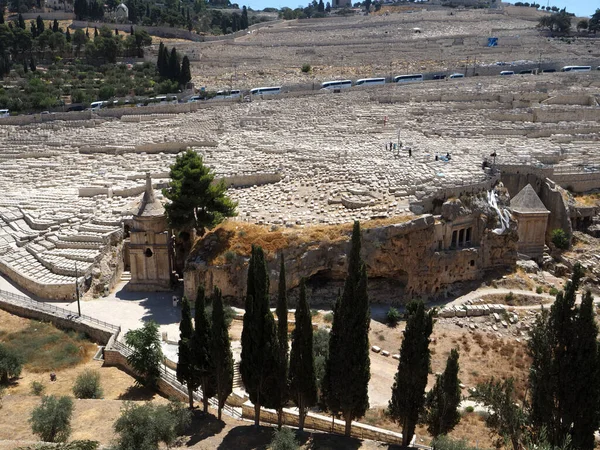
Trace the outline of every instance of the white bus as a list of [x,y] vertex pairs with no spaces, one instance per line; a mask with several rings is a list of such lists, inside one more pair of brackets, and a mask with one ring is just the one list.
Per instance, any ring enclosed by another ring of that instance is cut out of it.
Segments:
[[10,113],[8,109],[0,109],[0,118],[9,117],[10,115]]
[[449,78],[450,79],[464,78],[464,74],[460,73],[454,73],[450,75]]
[[339,80],[335,81],[329,81],[322,83],[321,88],[321,89],[336,90],[348,88],[352,88],[352,81],[350,80]]
[[424,79],[422,74],[411,74],[409,75],[401,75],[394,77],[394,82],[398,83],[415,82],[422,82]]
[[500,76],[510,76],[515,74],[514,71],[501,71],[500,74]]
[[356,81],[355,86],[363,86],[380,85],[384,85],[385,83],[385,78],[368,78],[366,79],[360,79]]
[[218,91],[215,97],[215,99],[231,99],[238,98],[242,95],[240,90],[236,90],[226,91],[220,90],[222,91]]
[[255,88],[251,89],[250,94],[253,95],[273,95],[280,94],[281,92],[281,86],[277,86],[279,87],[263,87]]
[[566,66],[561,69],[563,73],[564,72],[587,72],[591,71],[591,66]]
[[105,102],[101,101],[95,101],[90,104],[90,107],[92,111],[98,110],[102,108],[103,107]]

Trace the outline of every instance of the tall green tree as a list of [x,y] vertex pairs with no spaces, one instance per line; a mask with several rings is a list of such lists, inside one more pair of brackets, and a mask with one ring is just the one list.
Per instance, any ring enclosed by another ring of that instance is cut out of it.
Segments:
[[221,291],[215,286],[212,303],[211,351],[214,370],[215,387],[218,403],[218,419],[221,420],[222,409],[233,388],[233,376],[234,372],[233,359],[228,328],[225,318]]
[[208,412],[209,398],[213,396],[215,392],[213,380],[214,367],[212,363],[211,352],[211,329],[210,324],[206,310],[205,288],[199,285],[195,305],[195,327],[192,345],[192,352],[194,364],[199,378],[203,396],[203,404],[204,412]]
[[189,59],[187,55],[185,55],[182,60],[180,76],[179,81],[180,84],[184,86],[189,82],[191,81],[191,76],[190,63]]
[[168,78],[174,81],[179,82],[181,69],[179,59],[176,48],[174,46],[171,51],[169,56],[168,69]]
[[370,367],[368,334],[370,323],[369,301],[367,291],[367,278],[366,267],[360,256],[361,243],[360,224],[356,221],[353,228],[347,275],[342,296],[338,298],[334,310],[334,316],[329,343],[329,353],[322,388],[322,393],[325,404],[334,417],[341,414],[345,421],[345,435],[350,436],[352,420],[362,417],[369,407],[368,394],[368,384],[370,377]]
[[226,218],[234,216],[237,204],[226,195],[226,187],[224,182],[214,183],[214,174],[208,167],[203,164],[202,157],[192,150],[187,150],[186,152],[177,156],[175,163],[171,166],[169,187],[163,190],[163,195],[171,201],[164,206],[171,227],[181,230],[187,230],[194,228],[201,236],[206,228],[212,228]]
[[143,328],[128,331],[125,336],[125,343],[132,349],[132,353],[126,358],[130,366],[141,376],[135,383],[148,387],[155,387],[160,377],[160,367],[163,357],[158,325],[153,321],[144,322]]
[[161,77],[168,77],[169,64],[168,59],[168,52],[162,41],[161,41],[159,45],[157,64],[157,68],[158,72]]
[[181,304],[182,308],[181,313],[181,319],[179,328],[180,332],[180,339],[178,343],[178,359],[176,375],[179,382],[186,384],[188,391],[189,408],[193,410],[193,392],[199,387],[200,381],[192,352],[192,342],[194,335],[194,328],[192,322],[191,310],[189,300],[184,296]]
[[40,405],[33,409],[29,421],[31,424],[33,434],[38,435],[42,441],[49,442],[66,442],[71,432],[71,421],[73,409],[73,402],[71,398],[66,396],[57,397],[53,396],[44,396]]
[[249,27],[249,23],[247,7],[244,4],[242,11],[240,23],[241,29],[246,29]]
[[253,246],[249,263],[244,319],[241,339],[242,347],[240,367],[240,371],[244,385],[251,401],[255,407],[255,425],[258,426],[260,421],[260,407],[273,405],[278,396],[279,392],[274,392],[278,386],[278,369],[276,362],[280,355],[274,319],[269,307],[269,281],[264,252],[259,246]]
[[457,349],[452,349],[448,358],[444,372],[436,378],[436,382],[434,386],[427,394],[425,405],[426,410],[425,421],[427,423],[429,433],[435,438],[441,435],[450,433],[460,421],[461,416],[458,409],[461,399],[461,395],[460,382],[458,378],[459,366],[459,354]]
[[305,280],[302,279],[300,285],[300,295],[295,314],[295,328],[292,334],[292,346],[290,360],[290,395],[299,410],[299,430],[303,431],[307,409],[315,405],[317,401],[317,388],[313,347],[313,333],[311,315],[306,296]]
[[280,268],[278,288],[278,296],[276,308],[276,312],[278,320],[277,325],[277,336],[279,344],[280,352],[281,369],[279,375],[279,383],[282,396],[278,410],[278,427],[281,428],[283,416],[283,408],[288,396],[287,382],[288,376],[288,353],[289,349],[288,338],[288,316],[287,293],[285,267],[283,253],[280,253]]
[[425,391],[430,365],[429,339],[433,329],[433,323],[434,309],[426,312],[422,301],[411,301],[406,308],[408,316],[403,340],[401,345],[398,369],[392,389],[392,396],[388,408],[390,416],[402,425],[403,446],[408,446],[412,440],[419,417],[423,409],[425,398]]

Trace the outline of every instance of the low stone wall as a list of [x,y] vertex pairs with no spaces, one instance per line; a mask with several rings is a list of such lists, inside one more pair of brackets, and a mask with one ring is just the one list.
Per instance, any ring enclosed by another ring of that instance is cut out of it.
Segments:
[[35,296],[52,300],[75,300],[75,287],[74,283],[60,284],[47,284],[38,282],[38,281],[16,271],[14,269],[11,265],[6,264],[0,259],[0,272],[19,286]]
[[552,175],[552,180],[554,181],[564,188],[577,193],[585,192],[596,189],[600,189],[600,172],[592,172],[590,173],[571,173],[559,174],[557,173]]
[[[352,422],[351,431],[351,436],[355,438],[372,440],[391,444],[402,445],[402,434],[356,422]],[[330,433],[345,434],[345,422],[337,419],[332,422],[332,418],[309,412],[306,417],[305,422],[305,428],[317,430]],[[297,427],[299,423],[298,411],[291,409],[283,408],[283,424],[290,426]],[[260,419],[263,422],[274,424],[278,423],[277,411],[269,409],[261,408]],[[250,420],[255,420],[255,414],[254,405],[249,401],[242,404],[242,418]],[[417,437],[413,437],[412,445],[415,441]]]
[[230,176],[221,178],[225,183],[226,186],[231,187],[241,187],[257,185],[261,185],[280,182],[282,178],[281,174],[277,173],[256,173],[258,174],[240,175]]

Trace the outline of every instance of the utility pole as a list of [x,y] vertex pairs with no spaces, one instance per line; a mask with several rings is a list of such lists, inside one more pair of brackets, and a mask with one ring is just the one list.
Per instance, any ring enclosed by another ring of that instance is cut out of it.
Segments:
[[78,313],[79,317],[81,317],[80,300],[79,288],[78,277],[77,263],[75,261],[75,274],[76,278],[75,282],[76,286],[75,285],[77,303],[78,309]]

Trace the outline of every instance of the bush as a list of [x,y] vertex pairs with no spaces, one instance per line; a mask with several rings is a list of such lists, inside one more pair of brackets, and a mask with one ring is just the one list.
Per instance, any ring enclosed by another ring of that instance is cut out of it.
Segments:
[[313,352],[315,356],[315,373],[317,381],[317,387],[320,387],[323,378],[325,374],[326,362],[329,350],[329,333],[325,329],[319,328],[313,332]]
[[73,402],[71,398],[64,396],[60,397],[50,396],[44,396],[42,400],[41,404],[33,410],[29,421],[31,424],[33,434],[38,435],[42,441],[51,442],[65,442],[69,437],[71,430],[70,424],[72,415],[73,406]]
[[325,314],[323,317],[323,321],[327,323],[331,323],[333,320],[333,313],[330,312],[330,313]]
[[282,428],[279,430],[275,430],[273,434],[273,438],[270,444],[270,450],[295,450],[299,448],[298,440],[297,442],[294,432],[289,428]]
[[390,307],[387,313],[386,317],[387,323],[391,326],[396,326],[399,321],[401,316],[399,312],[396,308],[392,307]]
[[0,384],[7,384],[10,379],[20,376],[22,368],[23,362],[21,355],[12,349],[0,344]]
[[142,385],[146,387],[154,387],[160,377],[160,367],[163,357],[158,325],[153,321],[149,321],[144,324],[142,328],[128,331],[125,336],[125,343],[132,348],[133,352],[126,358],[128,362],[134,370],[142,375],[141,379],[136,381],[137,385]]
[[32,381],[30,385],[30,390],[33,395],[41,396],[44,392],[45,388],[44,384],[38,381]]
[[73,393],[76,398],[85,399],[98,399],[102,397],[103,393],[100,383],[100,374],[97,370],[86,369],[77,376],[73,389]]
[[121,415],[114,424],[114,429],[119,435],[117,449],[122,450],[153,450],[158,448],[161,441],[170,447],[175,440],[189,425],[191,421],[191,412],[179,403],[172,403],[168,405],[154,405],[150,402],[143,404],[134,404],[128,401],[122,410]]
[[542,286],[537,286],[536,288],[536,292],[537,294],[541,294],[543,293],[543,289]]
[[553,287],[552,286],[549,290],[549,294],[553,296],[556,296],[558,294],[559,290],[557,288]]
[[301,70],[304,73],[310,73],[312,69],[311,65],[307,63],[306,63],[302,65]]
[[505,300],[508,302],[510,302],[514,300],[514,294],[511,290],[509,293],[505,295]]
[[468,413],[473,413],[474,411],[474,407],[472,406],[468,406],[465,408],[465,412]]
[[20,447],[15,450],[97,450],[99,446],[99,441],[83,440],[76,440],[68,443],[58,444],[38,444],[30,446],[24,447]]
[[459,440],[454,440],[442,435],[432,441],[431,445],[437,450],[475,450],[475,448],[468,445],[467,441],[463,440],[457,441]]
[[554,229],[551,233],[551,239],[553,244],[559,249],[565,250],[569,248],[570,243],[570,239],[567,233],[562,229]]

